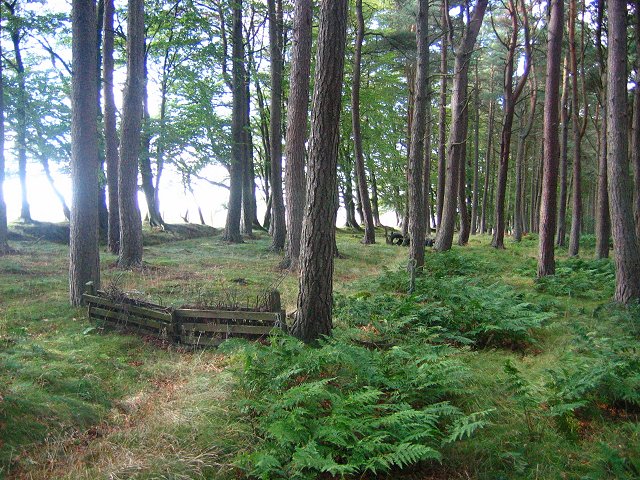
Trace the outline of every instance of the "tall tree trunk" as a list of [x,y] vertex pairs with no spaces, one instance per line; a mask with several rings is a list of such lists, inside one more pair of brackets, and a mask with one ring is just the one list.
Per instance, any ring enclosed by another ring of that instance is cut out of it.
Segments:
[[541,277],[555,274],[554,245],[554,236],[556,228],[556,211],[559,144],[558,134],[559,124],[559,106],[558,97],[560,78],[561,56],[564,18],[564,0],[551,0],[550,9],[550,19],[548,29],[547,60],[543,128],[544,148],[542,194],[540,212],[540,229],[537,275]]
[[485,161],[484,182],[480,228],[480,232],[484,235],[487,231],[487,218],[489,210],[489,190],[491,170],[492,146],[495,110],[495,101],[493,98],[493,71],[492,69],[491,78],[491,87],[492,93],[489,105],[487,137],[487,147]]
[[291,69],[290,78],[290,92],[288,101],[286,142],[285,147],[285,156],[287,160],[285,168],[285,183],[287,198],[286,206],[287,222],[287,237],[285,259],[282,266],[296,272],[299,266],[300,245],[305,199],[305,165],[307,130],[307,124],[309,101],[313,9],[311,0],[298,0],[295,4],[294,10]]
[[344,0],[326,0],[321,3],[316,60],[315,85],[312,105],[307,192],[300,256],[301,270],[296,318],[291,333],[308,343],[332,332],[332,307],[333,301],[332,286],[335,242],[336,182],[336,170],[339,138],[340,102],[344,72],[344,56],[348,3]]
[[428,73],[428,13],[429,7],[428,0],[419,0],[416,21],[417,64],[414,89],[413,114],[411,128],[408,169],[408,193],[409,219],[408,232],[411,239],[409,251],[409,260],[415,262],[415,268],[421,270],[424,265],[424,244],[427,218],[425,210],[423,186],[424,180],[424,143],[426,116],[426,101]]
[[156,202],[158,197],[154,185],[154,178],[151,165],[151,153],[150,149],[151,137],[151,120],[148,105],[148,81],[147,60],[148,56],[145,52],[144,61],[143,103],[143,124],[142,131],[141,152],[139,160],[139,165],[141,181],[141,186],[147,203],[149,224],[153,227],[164,227],[164,222],[159,210],[159,206]]
[[372,205],[372,210],[374,221],[376,227],[382,227],[379,210],[378,194],[376,174],[375,173],[375,169],[371,167],[370,171],[371,183],[371,187],[372,199],[371,197]]
[[243,121],[244,125],[243,132],[244,136],[243,147],[244,166],[243,171],[242,196],[242,233],[249,238],[253,237],[253,227],[257,218],[255,210],[256,206],[255,191],[255,175],[253,159],[252,139],[250,127],[251,98],[250,91],[250,68],[245,68],[245,104]]
[[478,0],[472,14],[456,52],[455,59],[452,95],[452,112],[451,127],[447,149],[448,151],[442,216],[442,220],[434,248],[440,251],[449,250],[452,245],[456,212],[460,165],[462,161],[463,145],[466,141],[467,126],[465,120],[464,111],[467,107],[466,93],[468,82],[468,69],[470,59],[487,6],[488,0]]
[[[422,188],[424,203],[424,210],[426,221],[426,236],[429,237],[431,233],[431,229],[430,214],[432,214],[432,205],[430,192],[431,190],[431,164],[432,142],[432,97],[431,72],[430,65],[430,48],[431,44],[428,40],[425,56],[426,67],[427,71],[426,76],[426,88],[425,95],[426,115],[424,135],[423,172],[423,179]],[[428,35],[429,25],[429,15],[427,14],[425,31],[425,35]],[[376,226],[379,226],[379,219]]]
[[[4,197],[5,163],[4,147],[5,145],[5,121],[4,92],[3,83],[4,81],[2,60],[0,60],[0,256],[11,252],[8,242],[8,235],[7,214],[6,205]],[[1,33],[2,23],[0,20],[0,59],[2,58],[3,49],[1,43]]]
[[569,56],[567,55],[564,62],[561,104],[561,123],[562,127],[560,141],[560,189],[558,215],[557,230],[557,246],[566,246],[566,218],[568,190],[568,141],[569,123],[571,114],[568,103],[569,81]]
[[608,7],[608,64],[607,85],[608,90],[607,105],[607,138],[608,142],[607,157],[607,168],[612,231],[616,269],[616,283],[615,300],[626,304],[640,299],[640,245],[634,227],[631,178],[629,176],[628,139],[627,80],[627,27],[626,22],[627,2],[623,0],[610,0]]
[[525,228],[524,201],[526,196],[525,191],[525,159],[526,141],[533,127],[535,116],[537,97],[537,82],[534,67],[531,67],[530,99],[529,110],[526,114],[527,120],[524,119],[524,108],[523,111],[523,126],[518,137],[518,142],[516,158],[516,173],[515,194],[514,217],[514,240],[520,243]]
[[[19,173],[19,177],[21,188],[21,210],[20,219],[24,222],[31,224],[32,220],[28,198],[27,175],[27,151],[26,147],[27,127],[27,113],[26,109],[27,97],[25,75],[25,69],[22,57],[21,44],[22,35],[20,26],[21,22],[16,18],[10,31],[10,35],[13,44],[14,52],[15,66],[18,86],[17,99],[15,107],[16,113],[16,136],[15,143],[17,151]],[[17,2],[7,3],[5,2],[12,17],[16,17],[16,6]],[[92,36],[96,32],[92,32]]]
[[272,198],[272,240],[271,249],[277,252],[284,250],[286,236],[285,210],[282,187],[282,73],[283,64],[282,56],[283,38],[282,4],[281,0],[268,0],[269,26],[269,37],[271,61],[270,65],[271,87],[270,120],[271,166]]
[[447,58],[448,49],[447,20],[447,4],[443,1],[441,5],[441,22],[443,33],[441,39],[440,85],[439,120],[438,142],[439,140],[438,152],[437,204],[437,231],[439,231],[442,219],[442,215],[444,199],[446,172],[446,161],[447,157],[446,150],[446,126],[447,114],[446,110],[447,96],[447,77],[448,73]]
[[356,174],[360,204],[362,209],[365,231],[362,243],[367,244],[371,244],[375,243],[375,230],[370,200],[368,191],[362,143],[360,112],[361,59],[362,47],[364,36],[364,19],[362,9],[362,0],[356,0],[356,8],[357,26],[353,67],[352,95],[351,96],[352,118],[353,137]]
[[597,5],[596,43],[598,56],[598,63],[601,83],[600,87],[599,98],[602,119],[599,130],[598,168],[595,230],[596,242],[595,255],[597,259],[609,257],[609,240],[611,232],[607,183],[607,115],[606,111],[607,97],[607,90],[606,83],[607,79],[606,62],[602,45],[602,28],[604,20],[604,10],[605,4],[604,0],[598,0]]
[[115,254],[119,252],[120,231],[119,220],[118,185],[118,166],[119,162],[118,143],[116,123],[116,108],[114,96],[114,85],[113,81],[114,67],[114,0],[105,0],[104,14],[103,69],[104,93],[104,121],[105,155],[107,174],[108,199],[109,209],[107,243],[107,247],[110,252]]
[[[458,190],[459,230],[458,241],[458,245],[462,246],[467,245],[470,233],[470,221],[468,205],[466,193],[466,169],[467,149],[468,123],[468,105],[463,110],[463,118],[464,140],[460,147],[459,181]],[[464,93],[464,97],[468,99],[468,87],[465,85]]]
[[511,21],[511,35],[508,47],[504,78],[504,95],[503,112],[504,118],[501,136],[500,157],[495,213],[495,226],[492,244],[494,248],[504,248],[505,221],[505,202],[513,123],[516,104],[525,86],[531,65],[531,48],[529,40],[528,13],[524,4],[524,0],[520,1],[525,41],[526,54],[524,71],[520,77],[515,88],[513,79],[516,47],[518,43],[518,14],[514,0],[509,0],[507,7]]
[[635,82],[633,112],[633,120],[632,155],[631,159],[634,171],[634,212],[636,231],[636,235],[640,240],[640,1],[636,0],[635,5],[635,43],[636,55]]
[[348,148],[341,148],[340,150],[342,154],[342,165],[345,179],[344,180],[343,201],[346,213],[346,226],[358,231],[362,231],[362,229],[358,223],[356,217],[356,208],[353,193],[353,167]]
[[478,216],[479,184],[479,132],[480,112],[479,89],[478,58],[476,59],[475,68],[474,108],[474,164],[472,193],[471,228],[471,234],[474,235],[477,233]]
[[120,214],[120,244],[118,264],[121,268],[138,267],[142,265],[143,246],[142,241],[142,226],[137,194],[138,163],[141,146],[141,131],[143,111],[144,65],[144,47],[145,43],[144,22],[144,0],[128,0],[127,41],[127,80],[124,91],[121,127],[120,159],[118,175],[119,210]]
[[[579,252],[579,244],[583,214],[582,197],[582,189],[581,172],[582,168],[581,149],[581,143],[582,137],[586,129],[586,122],[588,118],[588,102],[585,94],[584,97],[584,126],[580,125],[580,111],[578,81],[577,57],[575,35],[575,22],[577,15],[577,0],[570,0],[569,5],[569,39],[570,61],[572,84],[573,135],[574,143],[573,173],[572,188],[572,217],[569,247],[569,256],[577,256]],[[584,59],[580,62],[583,63]],[[582,81],[584,83],[584,77]]]
[[237,0],[233,4],[232,53],[232,150],[229,170],[230,176],[230,189],[225,230],[223,237],[225,241],[233,243],[242,243],[240,228],[242,201],[242,191],[244,163],[244,122],[246,103],[245,97],[246,93],[245,86],[245,58],[242,13],[242,0]]
[[72,305],[80,305],[86,282],[92,281],[95,287],[99,289],[100,279],[99,259],[98,176],[99,159],[98,155],[97,100],[98,95],[96,77],[97,72],[96,9],[94,0],[72,0],[72,62],[74,74],[72,78],[72,145],[71,170],[73,195],[70,228],[70,260],[69,273],[70,301]]
[[[104,21],[104,6],[105,0],[97,0],[96,41],[97,49],[96,60],[96,77],[97,93],[96,102],[98,125],[100,125],[104,120],[101,101],[102,75],[102,37]],[[99,236],[100,240],[107,239],[108,229],[108,220],[109,214],[107,204],[106,184],[100,180],[99,185],[98,201],[99,217]],[[99,129],[98,137],[99,175],[104,178],[105,173],[104,169],[105,165],[104,146],[104,141]]]

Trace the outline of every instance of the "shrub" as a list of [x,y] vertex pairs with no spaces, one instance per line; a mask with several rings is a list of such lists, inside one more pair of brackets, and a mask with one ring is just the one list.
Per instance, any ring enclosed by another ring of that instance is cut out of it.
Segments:
[[484,413],[466,415],[449,401],[462,392],[467,373],[464,367],[452,358],[452,351],[446,347],[396,347],[387,351],[369,350],[353,343],[347,333],[323,341],[318,348],[311,348],[292,338],[274,335],[269,346],[248,345],[240,351],[243,367],[236,372],[240,386],[239,393],[245,412],[259,439],[251,452],[241,456],[237,462],[251,475],[263,478],[284,478],[293,479],[316,478],[322,473],[339,475],[386,472],[395,467],[400,468],[425,460],[441,460],[441,445],[470,435],[485,424]]
[[572,258],[558,263],[555,275],[543,277],[536,280],[536,290],[556,296],[568,296],[593,299],[605,299],[612,296],[615,286],[615,269],[613,263],[607,259],[597,260],[588,260],[576,258]]

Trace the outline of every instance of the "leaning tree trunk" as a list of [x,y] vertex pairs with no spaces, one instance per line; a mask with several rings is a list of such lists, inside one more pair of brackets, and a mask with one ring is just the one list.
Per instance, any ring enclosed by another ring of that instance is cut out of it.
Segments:
[[564,0],[551,0],[550,11],[550,19],[548,28],[547,61],[543,126],[544,149],[542,191],[539,228],[540,232],[537,275],[541,277],[555,274],[554,245],[554,237],[556,226],[556,213],[559,142],[558,134],[559,126],[559,108],[558,95],[559,91],[564,9]]
[[344,0],[326,0],[321,3],[316,60],[315,85],[312,105],[307,192],[300,256],[301,270],[296,318],[292,330],[292,334],[308,343],[332,332],[332,286],[335,242],[336,180],[336,170],[339,138],[340,102],[344,72],[344,56],[348,3]]
[[294,12],[293,35],[290,81],[290,92],[288,102],[285,152],[286,162],[285,171],[287,230],[286,254],[282,266],[296,272],[299,265],[300,245],[305,199],[305,162],[309,97],[312,36],[312,22],[313,12],[311,0],[299,0],[295,3]]
[[142,263],[143,248],[142,239],[142,226],[137,194],[138,161],[140,154],[141,127],[143,111],[144,57],[145,32],[144,25],[144,0],[129,0],[128,5],[127,36],[127,79],[123,99],[123,109],[121,125],[120,161],[118,175],[119,210],[120,216],[120,246],[118,264],[121,268],[141,267]]
[[271,225],[273,234],[271,249],[277,252],[284,250],[286,235],[285,211],[282,188],[282,62],[282,28],[282,3],[278,0],[268,0],[269,30],[269,37],[271,60],[270,66],[271,86],[270,123],[271,167],[272,197],[272,218]]
[[413,117],[411,122],[410,151],[408,166],[408,193],[409,219],[408,232],[411,239],[409,251],[409,258],[420,271],[424,265],[424,243],[427,217],[425,211],[423,186],[424,140],[426,113],[426,102],[428,67],[428,51],[429,45],[427,37],[428,31],[428,0],[419,0],[416,22],[417,64],[414,88]]
[[608,142],[607,157],[607,166],[610,209],[616,269],[616,282],[615,301],[627,304],[640,299],[640,247],[634,226],[631,179],[629,175],[628,140],[627,77],[627,29],[626,20],[627,2],[622,0],[610,0],[608,8],[608,33],[607,116],[608,120],[607,137]]
[[245,59],[242,17],[242,0],[237,0],[233,5],[232,59],[232,150],[229,170],[230,176],[230,186],[227,217],[223,240],[233,243],[242,243],[240,228],[242,201],[242,192],[244,157],[244,122],[246,99],[244,65]]
[[564,62],[560,117],[562,126],[560,141],[560,186],[556,245],[561,246],[566,246],[566,219],[568,188],[568,137],[570,113],[568,102],[569,66],[569,56],[567,55]]
[[109,207],[107,247],[110,252],[117,254],[119,250],[120,230],[119,219],[118,184],[118,167],[119,159],[116,123],[116,110],[113,79],[114,69],[114,0],[105,0],[104,14],[103,69],[104,93],[104,121],[105,155],[107,174],[108,199]]
[[468,70],[470,58],[482,23],[488,0],[478,0],[459,46],[456,50],[452,94],[452,113],[451,128],[449,136],[445,186],[443,203],[442,220],[435,244],[435,248],[440,251],[449,250],[452,246],[456,213],[460,163],[465,160],[461,157],[463,143],[466,142],[466,126],[464,122],[464,111],[467,107],[467,99],[465,95],[468,83]]
[[96,11],[94,0],[72,0],[72,62],[74,74],[72,78],[71,172],[73,197],[70,225],[70,258],[69,274],[70,300],[72,305],[80,305],[86,282],[92,281],[97,289],[100,282],[99,255],[98,180],[99,159],[98,154],[97,108],[98,98],[96,77],[97,73]]
[[356,0],[357,32],[356,30],[355,49],[353,67],[352,93],[351,98],[353,136],[356,174],[358,189],[359,202],[362,208],[362,213],[365,229],[365,233],[361,243],[367,244],[371,244],[375,243],[375,230],[370,199],[368,191],[362,142],[360,115],[360,94],[361,72],[361,58],[362,46],[364,35],[364,21],[362,9],[362,0]]

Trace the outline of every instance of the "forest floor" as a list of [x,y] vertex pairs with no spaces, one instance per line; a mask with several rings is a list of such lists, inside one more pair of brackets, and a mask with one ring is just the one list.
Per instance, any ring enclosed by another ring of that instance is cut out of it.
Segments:
[[[370,355],[390,355],[438,345],[436,369],[447,368],[455,378],[433,380],[448,403],[469,417],[443,442],[438,434],[438,461],[428,461],[424,451],[414,459],[389,460],[388,468],[360,468],[354,478],[375,478],[374,471],[388,471],[377,478],[468,479],[640,478],[640,308],[625,310],[609,304],[614,282],[612,261],[593,261],[593,238],[585,237],[580,259],[567,259],[565,250],[559,250],[558,276],[542,283],[535,280],[536,236],[528,236],[518,245],[508,241],[506,250],[491,249],[489,236],[473,236],[468,247],[456,247],[448,254],[427,253],[424,279],[419,279],[415,294],[407,296],[406,249],[381,243],[367,246],[359,244],[360,235],[342,230],[337,237],[341,257],[335,261],[336,337],[333,347],[338,354]],[[229,349],[190,351],[99,328],[88,321],[85,310],[68,306],[68,251],[65,245],[36,239],[12,242],[19,254],[0,258],[0,479],[144,479],[239,478],[251,473],[271,478],[328,478],[338,470],[279,454],[296,443],[270,432],[247,411],[278,415],[259,403],[265,399],[284,411],[288,400],[261,383],[260,374],[275,383],[286,373],[272,357],[279,355],[295,364],[293,349],[308,355],[312,347],[286,346],[279,349],[240,343]],[[144,251],[145,267],[139,271],[118,271],[113,255],[102,253],[102,285],[141,292],[151,301],[168,305],[191,303],[216,304],[222,301],[253,304],[258,295],[277,285],[288,313],[295,309],[298,279],[277,269],[280,257],[269,251],[269,238],[264,234],[239,246],[226,244],[218,233],[208,237],[147,244]],[[404,399],[423,387],[386,374],[385,385]],[[296,387],[312,381],[312,374],[296,372]],[[261,357],[275,377],[250,362]],[[315,382],[313,388],[333,382],[341,373],[333,372],[331,380]],[[417,376],[429,361],[415,362]],[[257,391],[264,392],[264,399],[250,397]],[[268,471],[271,460],[280,466]]]

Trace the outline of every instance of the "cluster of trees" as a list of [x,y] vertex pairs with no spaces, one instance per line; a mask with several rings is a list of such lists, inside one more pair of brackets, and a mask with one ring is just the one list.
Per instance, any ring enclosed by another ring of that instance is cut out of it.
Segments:
[[[71,19],[72,61],[68,66],[54,37],[69,38],[69,22],[63,13],[31,14],[21,0],[2,1],[3,38],[12,38],[14,56],[1,55],[11,74],[4,76],[7,121],[24,185],[23,220],[29,220],[25,175],[27,157],[60,160],[70,155],[74,189],[71,218],[71,300],[78,304],[84,281],[98,281],[98,228],[107,232],[109,249],[118,255],[121,268],[135,267],[142,263],[141,219],[136,197],[139,172],[152,226],[165,226],[159,206],[159,179],[167,161],[180,171],[187,189],[209,163],[225,165],[229,179],[205,179],[230,190],[224,239],[239,243],[261,227],[271,232],[273,251],[285,253],[282,266],[300,272],[300,293],[294,333],[308,340],[330,331],[336,212],[341,202],[346,212],[347,225],[363,231],[363,243],[374,243],[382,209],[395,211],[404,234],[412,239],[409,255],[419,269],[424,263],[424,240],[435,231],[435,250],[450,250],[456,229],[458,245],[466,245],[470,235],[491,232],[493,248],[505,248],[505,234],[519,242],[526,233],[539,233],[539,276],[553,275],[555,248],[568,242],[569,255],[579,255],[581,234],[594,233],[598,258],[609,256],[609,240],[613,238],[617,275],[616,300],[626,303],[640,299],[640,3],[611,0],[403,1],[322,0],[315,13],[312,0],[254,2],[250,1],[129,0],[126,8],[104,0],[74,0]],[[50,57],[50,68],[37,68],[33,51],[24,66],[19,43],[28,36]],[[114,89],[115,67],[126,68],[126,82],[118,121]],[[0,189],[0,249],[6,250],[6,213]],[[268,212],[261,223],[257,216],[257,196],[262,193]],[[70,89],[71,103],[54,99]],[[0,154],[0,188],[4,174],[4,157]],[[157,112],[150,112],[149,100],[160,104]]]

